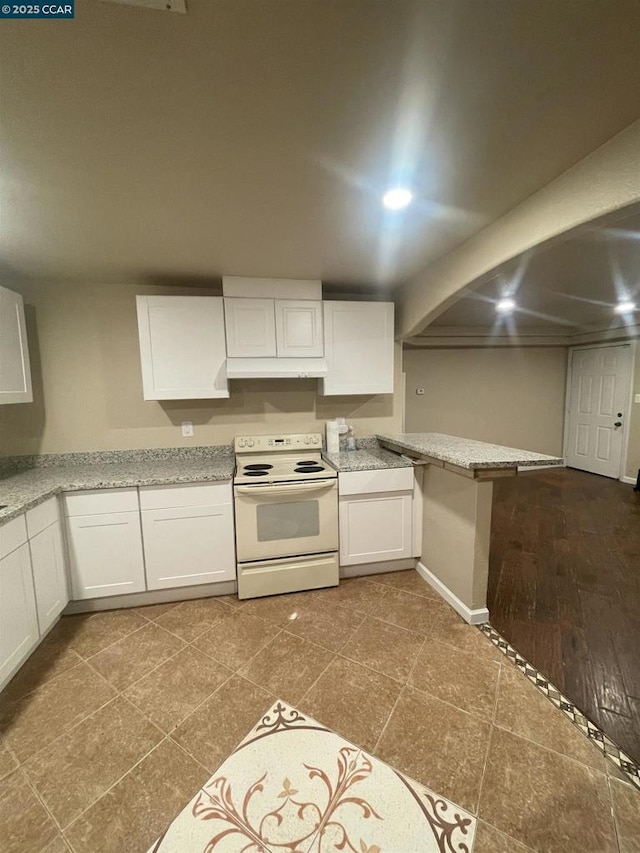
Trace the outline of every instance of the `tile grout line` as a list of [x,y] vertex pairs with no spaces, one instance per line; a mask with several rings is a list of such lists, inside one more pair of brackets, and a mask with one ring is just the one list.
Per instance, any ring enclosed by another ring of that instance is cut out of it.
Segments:
[[612,824],[613,824],[614,834],[618,853],[622,853],[621,842],[613,802],[613,796],[611,784],[611,777],[607,776],[607,787],[609,796]]
[[157,743],[137,761],[124,773],[103,791],[101,795],[89,805],[82,810],[62,831],[66,838],[66,832],[70,829],[92,808],[99,802],[117,785],[167,740],[169,739],[168,736],[163,736],[163,738]]
[[[490,751],[493,738],[494,728],[496,728],[495,719],[496,719],[500,688],[500,682],[502,674],[502,664],[498,664],[498,676],[495,690],[494,703],[490,725],[489,735],[478,792],[478,797],[476,813],[476,817],[479,821],[481,800],[483,791],[486,773]],[[475,836],[474,838],[474,847],[475,845]]]
[[428,638],[425,636],[418,652],[407,676],[406,683],[402,684],[397,696],[378,737],[370,754],[375,755],[380,743],[398,703],[409,682],[411,676]]

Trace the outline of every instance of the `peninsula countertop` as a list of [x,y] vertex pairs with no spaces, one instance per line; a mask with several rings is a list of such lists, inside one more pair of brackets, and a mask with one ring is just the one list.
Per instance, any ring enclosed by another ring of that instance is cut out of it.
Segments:
[[47,464],[6,473],[0,480],[0,525],[53,496],[66,491],[166,485],[232,480],[236,460],[229,446],[208,448],[204,453],[192,453],[179,449],[174,453],[153,450],[61,455]]
[[428,460],[434,460],[470,471],[488,469],[546,466],[565,464],[562,458],[495,444],[488,443],[440,433],[406,433],[402,434],[379,434],[375,436],[382,446],[400,453],[404,452]]

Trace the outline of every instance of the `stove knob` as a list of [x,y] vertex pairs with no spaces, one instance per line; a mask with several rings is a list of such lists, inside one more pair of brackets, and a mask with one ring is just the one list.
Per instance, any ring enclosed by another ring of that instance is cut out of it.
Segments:
[[314,435],[312,438],[312,443],[314,444],[318,444],[320,439],[319,435]]
[[243,438],[239,438],[241,439],[238,439],[238,446],[240,447],[244,447],[245,445],[245,441]]
[[255,443],[253,439],[249,439],[247,442],[247,443],[249,447],[253,447]]
[[311,439],[311,437],[307,435],[307,436],[304,437],[304,441],[305,445],[308,445],[310,443]]

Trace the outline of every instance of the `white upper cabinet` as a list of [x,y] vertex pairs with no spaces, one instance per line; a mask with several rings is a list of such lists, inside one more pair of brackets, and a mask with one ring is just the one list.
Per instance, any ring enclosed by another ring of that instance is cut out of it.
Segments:
[[30,365],[25,322],[23,299],[21,295],[0,286],[0,404],[33,402]]
[[325,356],[329,372],[322,382],[321,391],[323,395],[393,394],[394,376],[394,304],[382,302],[323,301]]
[[227,345],[227,354],[229,358],[244,357],[276,357],[277,353],[274,299],[246,298],[224,298]]
[[275,309],[277,345],[277,357],[321,357],[324,353],[324,345],[322,331],[322,301],[302,300],[275,300]]
[[229,394],[226,372],[226,354],[223,299],[219,297],[167,296],[136,296],[144,396],[144,400],[227,398]]

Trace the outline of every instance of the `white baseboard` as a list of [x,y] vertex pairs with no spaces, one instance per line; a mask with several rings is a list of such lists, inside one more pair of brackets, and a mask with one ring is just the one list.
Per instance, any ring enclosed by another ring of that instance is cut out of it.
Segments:
[[340,566],[340,578],[356,577],[366,575],[371,575],[393,571],[398,571],[416,568],[416,558],[408,558],[400,560],[387,561],[354,565]]
[[157,590],[84,600],[70,601],[64,611],[64,615],[74,614],[132,607],[142,607],[148,605],[189,600],[214,596],[235,594],[237,590],[236,580],[185,587]]
[[621,482],[635,486],[636,484],[637,479],[633,477],[624,476],[620,478]]
[[441,581],[422,563],[418,562],[416,568],[421,577],[430,584],[441,597],[456,610],[457,613],[468,623],[474,625],[481,624],[489,621],[489,612],[487,608],[470,609]]

